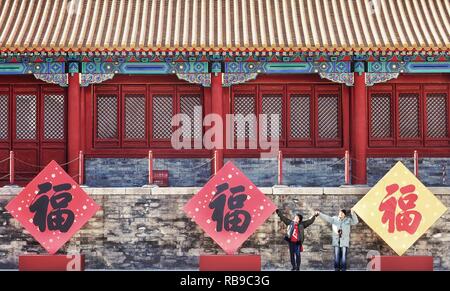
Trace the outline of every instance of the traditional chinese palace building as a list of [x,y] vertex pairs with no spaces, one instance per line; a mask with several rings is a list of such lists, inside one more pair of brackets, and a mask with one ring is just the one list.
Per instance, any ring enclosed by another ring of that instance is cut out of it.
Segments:
[[[217,149],[216,161],[212,160],[215,149],[173,149],[170,140],[174,128],[171,124],[172,115],[183,112],[192,117],[195,106],[202,106],[203,116],[213,112],[225,118],[226,114],[277,114],[281,115],[279,138],[283,161],[283,184],[291,186],[338,186],[344,183],[344,157],[347,150],[351,161],[351,184],[373,184],[399,159],[412,169],[414,152],[418,154],[420,179],[429,186],[450,186],[450,120],[449,116],[450,88],[450,0],[113,0],[35,0],[0,0],[0,185],[9,184],[10,152],[14,152],[15,182],[23,186],[53,159],[65,166],[73,178],[80,174],[78,159],[81,150],[84,155],[84,183],[93,187],[141,186],[147,184],[149,149],[153,154],[155,170],[168,170],[170,186],[201,186],[212,176],[214,167],[232,159],[258,187],[277,184],[277,159],[260,159],[261,149]],[[237,127],[236,136],[248,138],[251,132]],[[193,130],[192,139],[201,139],[203,135]]]

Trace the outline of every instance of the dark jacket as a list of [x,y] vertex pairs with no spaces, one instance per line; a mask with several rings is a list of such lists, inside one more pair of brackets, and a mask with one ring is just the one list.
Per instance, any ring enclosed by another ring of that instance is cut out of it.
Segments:
[[[303,245],[304,237],[304,229],[310,226],[315,220],[316,216],[314,214],[313,216],[306,220],[304,220],[298,223],[298,230],[300,238],[299,244]],[[285,216],[279,211],[277,209],[277,214],[280,218],[283,223],[285,223],[288,227],[287,232],[285,238],[285,240],[290,241],[294,228],[294,221],[289,219]]]

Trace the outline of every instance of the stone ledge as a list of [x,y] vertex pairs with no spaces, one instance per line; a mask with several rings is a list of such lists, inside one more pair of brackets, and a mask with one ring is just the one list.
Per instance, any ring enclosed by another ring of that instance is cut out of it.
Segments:
[[433,194],[446,195],[450,195],[450,187],[427,187]]
[[[98,195],[192,195],[197,193],[202,188],[198,187],[157,187],[153,188],[147,187],[125,187],[121,188],[117,187],[97,188],[83,187],[82,189],[88,194],[93,196]],[[267,195],[365,195],[370,189],[370,187],[260,187],[260,190]],[[19,187],[15,188],[3,187],[0,190],[0,196],[13,196],[19,193],[23,188]],[[438,195],[450,195],[450,187],[427,187],[431,192]]]
[[273,190],[273,194],[276,195],[286,195],[290,194],[295,195],[322,195],[323,193],[323,189],[325,188],[319,187],[274,187]]
[[154,187],[156,188],[151,188],[151,195],[192,195],[197,193],[201,188],[199,187]]
[[323,190],[325,195],[364,195],[372,188],[368,187],[350,187],[346,186],[348,187],[324,187]]

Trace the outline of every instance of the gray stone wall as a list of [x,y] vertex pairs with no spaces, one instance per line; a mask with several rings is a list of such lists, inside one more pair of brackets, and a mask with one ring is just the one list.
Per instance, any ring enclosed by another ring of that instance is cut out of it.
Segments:
[[[422,183],[428,186],[442,187],[442,186],[446,187],[450,186],[450,158],[419,158],[419,177]],[[409,159],[405,158],[367,158],[367,165],[368,185],[372,186],[388,172],[392,166],[400,160],[404,165],[412,171],[414,170],[414,163],[412,158]]]
[[[114,158],[94,158],[85,160],[85,180],[87,185],[93,187],[139,187],[147,184],[148,176],[148,159]],[[284,158],[283,163],[283,184],[292,187],[334,187],[344,184],[344,160],[340,158]],[[154,170],[169,170],[169,187],[200,187],[208,181],[211,175],[211,164],[209,159],[154,159]],[[232,161],[259,187],[270,187],[277,184],[277,159],[242,158],[225,159],[225,162]],[[421,181],[428,186],[450,186],[450,158],[420,158],[419,163],[419,173]],[[373,186],[399,159],[413,172],[413,159],[403,158],[367,158],[367,165],[368,185]]]
[[[309,187],[320,186],[329,187],[344,185],[344,160],[337,158],[285,158],[283,161],[283,185],[294,187]],[[240,158],[238,159],[225,159],[225,161],[233,161],[246,175],[256,185],[260,187],[271,187],[277,184],[278,170],[278,161],[275,159]]]
[[224,159],[224,163],[231,161],[258,187],[271,187],[277,184],[278,166],[276,159],[269,159],[247,158],[236,158],[234,159]]
[[[154,190],[143,188],[88,188],[87,191],[102,208],[64,247],[59,253],[75,251],[86,255],[86,268],[94,269],[198,269],[198,257],[202,254],[223,254],[220,248],[193,222],[185,216],[182,208],[198,189],[192,188],[159,188]],[[341,207],[350,208],[367,192],[367,188],[261,188],[282,210],[289,214],[300,212],[306,215],[310,215],[315,208],[327,214],[335,214]],[[245,254],[261,254],[263,269],[267,270],[278,269],[285,270],[290,268],[288,249],[283,239],[285,227],[274,214],[243,245],[238,253]],[[7,203],[17,191],[0,189],[0,268],[13,269],[18,268],[18,256],[27,253],[43,253],[43,250],[4,209]],[[450,270],[450,213],[448,210],[408,251],[405,255],[429,255],[434,257],[434,267],[438,270]],[[331,231],[329,225],[318,218],[315,223],[306,230],[305,250],[302,254],[302,269],[315,270],[332,270]],[[349,269],[365,269],[367,251],[376,249],[383,255],[395,255],[392,250],[363,222],[352,228]],[[450,206],[450,188],[431,188],[437,197],[448,207]]]
[[[116,158],[92,158],[85,161],[85,184],[91,187],[139,187],[148,184],[148,159]],[[169,170],[169,186],[186,187],[202,186],[209,180],[211,173],[211,164],[209,159],[154,159],[154,170]]]
[[340,158],[287,158],[283,160],[283,184],[286,185],[300,187],[315,187],[319,186],[326,187],[331,187],[343,185],[345,182],[345,177],[344,160]]

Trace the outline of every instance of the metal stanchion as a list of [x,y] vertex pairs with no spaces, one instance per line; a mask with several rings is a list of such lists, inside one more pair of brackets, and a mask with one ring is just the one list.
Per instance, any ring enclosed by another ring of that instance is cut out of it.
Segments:
[[86,187],[88,186],[84,185],[84,168],[85,170],[84,163],[84,155],[83,151],[79,151],[78,164],[79,167],[78,182],[81,188],[82,187]]
[[151,188],[158,187],[158,186],[154,184],[154,180],[153,163],[153,151],[151,150],[149,150],[148,155],[148,184],[143,186],[145,188]]
[[214,175],[216,175],[219,170],[218,167],[218,152],[216,149],[214,152]]
[[15,183],[15,172],[14,155],[14,151],[10,151],[9,166],[9,173],[10,171],[9,182],[10,186],[13,186]]
[[278,151],[277,162],[277,185],[274,185],[274,187],[279,188],[288,187],[285,185],[283,185],[283,165],[282,167],[283,161],[283,154],[281,150]]
[[419,177],[419,159],[418,152],[416,149],[414,152],[414,174],[418,179]]
[[344,176],[345,181],[345,185],[349,185],[350,183],[350,159],[349,152],[347,149],[345,152],[345,178]]

